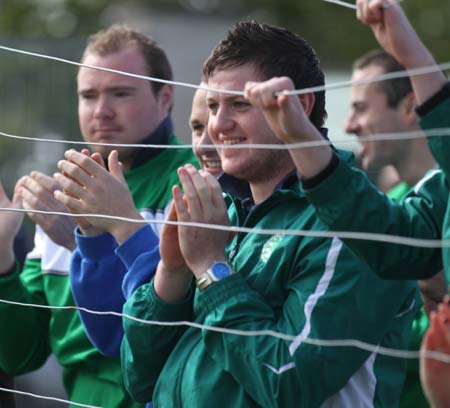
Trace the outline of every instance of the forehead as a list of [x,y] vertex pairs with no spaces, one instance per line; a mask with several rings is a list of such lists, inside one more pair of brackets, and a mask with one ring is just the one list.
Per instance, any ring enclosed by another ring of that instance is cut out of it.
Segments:
[[191,120],[194,116],[195,118],[208,115],[208,107],[206,101],[206,91],[202,90],[197,90],[195,93],[192,103],[192,105]]
[[[260,81],[266,79],[253,64],[245,64],[240,66],[236,67],[222,69],[218,68],[208,79],[208,86],[212,88],[239,91],[243,91],[246,82],[251,81]],[[207,98],[215,98],[220,95],[224,97],[227,95],[211,91],[207,91]]]
[[[83,61],[83,64],[101,67],[130,73],[140,75],[148,76],[149,72],[143,56],[137,49],[132,47],[118,52],[106,55],[101,55],[94,53],[87,54]],[[97,70],[85,67],[80,67],[77,78],[78,83],[78,87],[93,86],[99,85],[105,83],[113,83],[116,85],[132,86],[142,85],[145,80],[105,71]]]
[[[380,66],[376,65],[369,65],[369,66],[359,69],[354,70],[352,76],[352,81],[370,81],[375,78],[385,73],[384,69]],[[352,96],[357,95],[361,97],[368,96],[376,93],[384,95],[379,85],[379,82],[370,82],[368,83],[359,84],[351,86],[351,92]]]

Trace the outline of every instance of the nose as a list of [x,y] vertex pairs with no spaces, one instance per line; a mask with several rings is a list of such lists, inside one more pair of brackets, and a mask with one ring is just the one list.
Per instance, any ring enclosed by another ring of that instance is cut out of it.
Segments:
[[208,129],[208,125],[206,125],[204,129],[200,138],[199,144],[204,145],[212,145],[212,143],[211,139],[209,135]]
[[355,116],[353,112],[350,112],[350,113],[347,118],[344,126],[345,132],[349,134],[356,134],[357,132],[357,122]]
[[235,124],[232,114],[227,107],[222,105],[215,112],[211,112],[209,116],[208,127],[208,138],[211,138],[215,144],[218,140],[216,140],[219,134],[228,132],[232,130]]
[[94,111],[94,117],[97,118],[109,118],[114,116],[114,110],[112,104],[110,100],[107,96],[100,96],[96,101]]
[[209,152],[216,149],[212,146],[213,144],[209,135],[208,128],[208,123],[207,123],[204,128],[202,133],[198,140],[197,146],[195,146],[195,153],[200,156]]

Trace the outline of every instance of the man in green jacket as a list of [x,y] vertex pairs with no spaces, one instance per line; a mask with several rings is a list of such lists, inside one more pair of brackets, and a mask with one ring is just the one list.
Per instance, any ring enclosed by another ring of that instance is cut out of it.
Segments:
[[[13,375],[19,375],[39,368],[53,352],[63,368],[63,379],[70,401],[104,407],[137,407],[142,405],[133,402],[124,388],[119,358],[106,358],[92,346],[85,333],[78,314],[75,310],[44,309],[0,303],[0,369]],[[84,140],[88,142],[177,144],[170,117],[173,95],[172,86],[113,73],[82,67],[78,71],[79,121]],[[23,271],[18,270],[12,251],[12,241],[21,222],[20,214],[1,212],[0,217],[0,299],[49,306],[74,306],[69,280],[69,272],[71,252],[51,239],[45,228],[37,227],[34,250],[29,254]],[[127,147],[117,149],[125,174],[125,179],[132,194],[135,206],[142,211],[144,218],[164,218],[172,195],[167,191],[166,183],[172,184],[177,181],[176,169],[187,162],[195,162],[191,151],[178,152],[173,149],[139,149]],[[86,64],[170,80],[172,76],[171,68],[164,51],[149,37],[123,26],[113,26],[90,37],[81,61]],[[37,191],[29,190],[29,183],[17,183],[15,198],[11,203],[1,189],[0,200],[3,207],[19,207],[24,198]],[[107,157],[111,148],[103,146],[93,146],[99,160]],[[83,232],[88,235],[99,234],[98,230],[85,221]],[[119,195],[113,198],[119,203],[124,198]],[[73,242],[73,231],[69,235]]]
[[[415,238],[438,239],[448,236],[447,208],[449,191],[448,184],[448,137],[435,137],[429,138],[429,144],[434,156],[444,171],[436,170],[429,172],[416,186],[403,202],[399,203],[391,201],[377,191],[364,174],[348,166],[327,146],[311,149],[291,150],[291,154],[302,177],[306,193],[321,220],[332,230],[362,231],[402,235]],[[386,2],[376,0],[371,2],[361,0],[357,2],[359,18],[371,27],[377,39],[384,48],[408,69],[434,65],[435,61],[416,35],[399,6],[394,1]],[[438,272],[442,264],[441,249],[348,239],[347,244],[372,267],[373,271],[384,277],[394,279],[429,278]],[[282,121],[284,128],[276,134],[285,142],[318,141],[320,136],[308,121],[300,104],[284,96],[270,102],[265,95],[271,95],[276,92],[292,89],[293,85],[283,80],[277,80],[270,83],[260,84],[252,90],[255,100],[268,102],[260,105],[272,120],[271,125],[275,129]],[[419,105],[420,124],[424,130],[449,127],[450,89],[445,77],[438,69],[432,74],[411,77],[415,95]],[[443,259],[447,281],[450,277],[448,249],[444,248]]]
[[[441,169],[431,170],[414,188],[407,198],[400,203],[389,200],[374,187],[363,173],[349,166],[337,156],[331,148],[325,145],[311,149],[291,149],[291,155],[302,178],[303,186],[310,202],[314,205],[317,213],[329,228],[335,230],[363,231],[428,239],[440,239],[442,235],[442,225],[448,202],[448,182]],[[431,277],[440,270],[442,262],[440,249],[426,247],[385,243],[384,239],[375,242],[348,238],[347,244],[368,263],[377,274],[385,278],[416,279]],[[372,10],[364,21],[371,26],[381,45],[408,69],[434,65],[435,61],[414,32],[399,5],[394,2],[386,8],[382,0],[370,2],[357,2],[363,10]],[[438,70],[432,74],[411,76],[413,87],[419,106],[417,110],[422,128],[426,130],[447,125],[440,112],[446,112],[448,87],[445,76]],[[280,127],[281,120],[284,126],[276,135],[286,142],[321,141],[321,136],[314,128],[296,99],[283,96],[260,107],[270,111],[271,127]],[[291,89],[294,85],[283,78],[257,85],[253,90],[260,100],[270,93]],[[446,154],[438,148],[446,137],[433,137],[428,139],[430,148],[436,158]]]
[[[161,259],[153,280],[137,289],[124,307],[124,313],[146,320],[169,322],[192,321],[203,326],[199,328],[180,325],[148,325],[124,318],[125,336],[122,345],[122,361],[125,383],[131,395],[138,401],[152,400],[156,407],[209,406],[275,406],[292,407],[353,406],[389,407],[397,405],[404,376],[404,361],[350,347],[331,347],[312,345],[308,340],[355,339],[386,347],[406,348],[412,319],[417,309],[417,289],[415,285],[380,280],[336,238],[311,238],[296,236],[294,230],[324,231],[325,227],[317,218],[299,185],[294,163],[286,150],[264,150],[250,145],[280,143],[261,112],[241,95],[207,91],[209,112],[208,132],[220,155],[224,172],[249,182],[252,195],[242,200],[228,196],[224,202],[219,184],[213,176],[197,171],[190,165],[178,170],[185,197],[177,186],[172,189],[178,221],[238,226],[255,229],[255,233],[239,232],[232,236],[227,232],[202,228],[164,226],[160,242]],[[208,86],[214,89],[239,90],[249,81],[259,81],[279,75],[289,75],[298,87],[323,85],[324,79],[315,52],[302,38],[284,29],[253,22],[237,23],[204,64],[204,73]],[[316,129],[321,129],[325,118],[324,92],[308,93],[300,98]],[[258,234],[256,229],[288,229],[287,233]],[[129,261],[136,272],[145,267],[135,255],[135,263]],[[286,339],[272,335],[268,331],[291,336]],[[222,333],[224,329],[237,330],[232,333]],[[343,161],[351,155],[342,153]]]
[[[400,182],[385,193],[392,199],[402,199],[416,183],[436,164],[428,147],[426,138],[416,138],[408,140],[363,140],[367,136],[384,133],[419,132],[420,128],[415,110],[416,104],[411,82],[409,77],[395,78],[379,82],[370,82],[373,78],[388,73],[404,71],[404,67],[397,62],[392,56],[383,50],[372,50],[358,58],[353,64],[350,112],[345,125],[346,132],[355,134],[361,141],[362,148],[359,154],[363,169],[373,177],[382,168],[389,165],[393,166],[399,177]],[[419,285],[424,305],[418,312],[413,323],[409,348],[415,350],[419,349],[424,334],[428,326],[427,314],[437,306],[436,300],[441,300],[446,290],[441,272],[434,278],[420,281]],[[407,364],[407,374],[400,404],[401,408],[415,407],[416,408],[428,406],[420,384],[418,360],[409,360]]]

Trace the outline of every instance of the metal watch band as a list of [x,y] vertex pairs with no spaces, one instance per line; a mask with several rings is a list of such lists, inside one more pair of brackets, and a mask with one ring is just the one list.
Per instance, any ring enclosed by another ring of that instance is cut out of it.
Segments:
[[213,281],[207,273],[204,273],[200,278],[196,279],[196,285],[199,290],[202,291],[208,287]]

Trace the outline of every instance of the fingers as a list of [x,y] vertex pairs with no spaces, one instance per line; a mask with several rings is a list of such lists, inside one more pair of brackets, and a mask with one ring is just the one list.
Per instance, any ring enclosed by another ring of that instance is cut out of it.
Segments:
[[58,190],[57,189],[54,193],[54,198],[59,202],[65,206],[70,212],[77,213],[83,213],[83,208],[84,210],[83,204],[80,200],[76,198],[62,192]]
[[[62,160],[57,163],[57,167],[59,168],[66,178],[70,178],[77,182],[80,186],[89,186],[91,182],[91,174],[87,173],[84,169],[77,164],[71,161],[67,160]],[[61,179],[57,177],[57,181],[61,183]],[[85,156],[84,157],[88,160],[93,161]]]
[[118,154],[117,150],[112,150],[108,157],[108,167],[111,174],[123,184],[127,184],[126,183],[123,173],[123,167],[120,161],[119,162]]
[[245,86],[244,93],[245,97],[254,105],[262,109],[278,107],[279,103],[275,94],[285,91],[293,90],[294,86],[292,80],[287,77],[276,77],[267,81],[261,82],[247,82]]
[[0,183],[0,203],[2,207],[6,207],[7,204],[10,204],[10,201],[7,195],[1,182]]
[[91,159],[92,159],[104,169],[106,170],[105,163],[103,158],[100,154],[96,152],[91,155]]
[[[203,206],[200,198],[201,190],[207,186],[201,184],[196,176],[193,171],[189,172],[188,170],[188,166],[185,166],[178,169],[178,173],[182,186],[189,211],[190,218],[192,217],[193,220],[198,220],[201,216],[203,210]],[[187,220],[184,212],[180,214],[179,209],[182,209],[181,203],[178,195],[176,200],[177,208],[177,213],[180,220]]]
[[222,211],[227,212],[225,201],[223,198],[223,191],[217,179],[206,171],[200,171],[200,173],[208,185],[210,192],[213,205],[218,209]]
[[[99,164],[98,156],[92,155],[96,158],[92,158],[85,154],[78,152],[74,150],[67,150],[64,155],[66,159],[59,162],[57,167],[64,171],[65,171],[72,177],[83,185],[83,181],[86,182],[86,175],[91,176],[95,176],[105,171],[103,164]],[[84,173],[78,171],[76,168],[77,167],[84,171]],[[70,163],[71,165],[67,164]]]
[[171,206],[166,218],[169,221],[177,221],[177,215],[176,211],[175,202],[172,202]]
[[429,351],[438,351],[446,353],[450,352],[450,307],[446,304],[440,304],[437,311],[430,312],[430,324],[422,344],[422,349]]
[[53,192],[60,187],[54,179],[48,176],[38,172],[32,172],[30,176],[25,176],[20,179],[18,183],[18,190],[23,198],[36,208],[50,204],[53,199]]
[[[53,192],[60,188],[56,180],[42,173],[34,171],[28,176],[22,177],[16,184],[14,197],[14,201],[17,205],[20,201],[22,205],[26,210],[61,211],[65,211],[53,197]],[[37,216],[36,214],[30,214],[30,216],[34,221]]]
[[61,188],[60,187],[54,178],[47,175],[43,173],[37,171],[33,171],[32,173],[31,171],[30,178],[32,179],[37,183],[43,188],[52,193],[56,190]]
[[180,221],[186,222],[190,221],[190,218],[189,213],[187,209],[187,205],[184,200],[179,186],[175,185],[172,189],[172,193],[174,202],[174,204],[176,211],[176,218]]
[[357,18],[365,24],[370,25],[376,23],[382,22],[383,16],[383,11],[386,7],[385,4],[385,0],[358,0],[356,4],[357,8]]
[[55,173],[54,178],[56,179],[63,189],[65,194],[69,195],[77,199],[82,199],[86,197],[87,191],[84,187],[77,182],[63,174],[59,173]]

